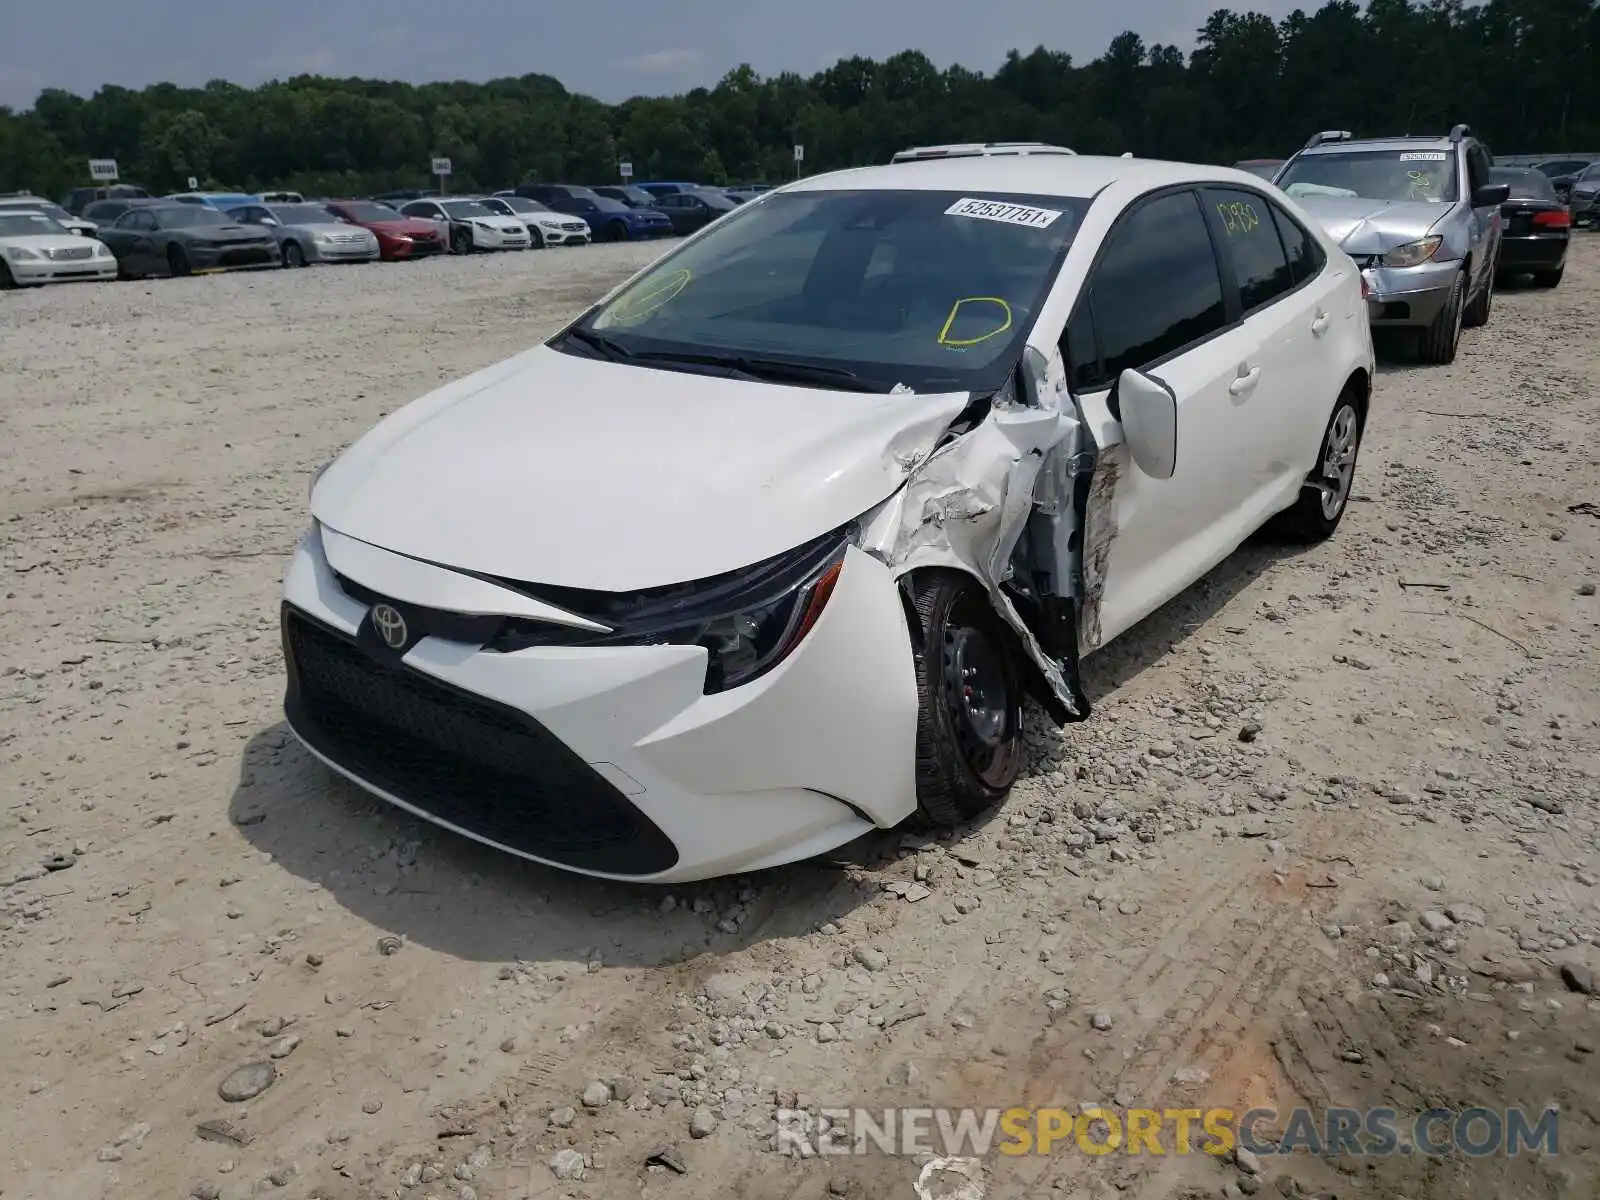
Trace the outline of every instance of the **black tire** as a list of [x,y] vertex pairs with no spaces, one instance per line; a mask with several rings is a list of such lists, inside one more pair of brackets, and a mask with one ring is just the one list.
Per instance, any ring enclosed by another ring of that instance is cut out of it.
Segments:
[[530,236],[530,248],[536,250],[542,250],[546,248],[546,244],[540,231],[530,226],[529,228]]
[[1304,483],[1294,505],[1276,516],[1269,524],[1268,531],[1280,540],[1302,544],[1313,544],[1327,539],[1335,532],[1347,509],[1355,475],[1366,415],[1366,408],[1352,386],[1341,394],[1325,428],[1319,447],[1317,463]]
[[473,250],[473,242],[471,232],[463,228],[457,228],[450,233],[450,249],[452,254],[463,255],[471,254]]
[[1554,288],[1559,285],[1564,274],[1564,266],[1553,270],[1533,272],[1534,283],[1541,288]]
[[1008,630],[995,612],[985,591],[971,577],[958,572],[934,570],[916,573],[912,581],[911,599],[918,626],[913,632],[913,659],[919,705],[916,745],[916,787],[920,811],[930,822],[947,827],[969,819],[1005,799],[1021,766],[1024,683]]
[[1489,320],[1493,302],[1497,265],[1488,273],[1482,290],[1466,307],[1463,314],[1463,326],[1473,328],[1483,327]]
[[171,243],[166,254],[170,274],[174,278],[178,278],[188,276],[192,269],[186,252],[180,244]]
[[282,252],[283,265],[287,268],[305,267],[307,263],[304,251],[297,241],[288,241],[283,245]]
[[15,290],[18,286],[8,266],[4,260],[0,258],[0,290]]
[[1455,360],[1464,321],[1466,274],[1465,270],[1456,276],[1449,299],[1432,324],[1422,331],[1419,341],[1419,356],[1422,362],[1432,365],[1448,365]]
[[611,221],[606,227],[606,240],[616,242],[629,240],[629,235],[627,227],[622,221]]

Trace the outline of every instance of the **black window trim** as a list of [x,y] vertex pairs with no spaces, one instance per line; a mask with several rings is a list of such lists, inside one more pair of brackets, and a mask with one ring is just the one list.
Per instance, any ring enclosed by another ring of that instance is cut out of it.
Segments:
[[[1212,224],[1206,217],[1200,192],[1210,181],[1195,181],[1156,188],[1141,194],[1125,206],[1101,240],[1058,341],[1064,345],[1067,330],[1089,300],[1095,277],[1102,264],[1107,248],[1118,230],[1134,214],[1148,204],[1172,194],[1187,192],[1193,200],[1212,247],[1223,295],[1224,317],[1223,325],[1143,365],[1138,369],[1151,371],[1239,327],[1242,321],[1237,315],[1239,304],[1237,289],[1232,286],[1231,268],[1225,272]],[[1115,388],[1116,379],[1102,380],[1089,387],[1079,387],[1073,380],[1074,364],[1067,362],[1069,390],[1073,395],[1088,394]],[[1098,371],[1097,376],[1104,372],[1104,355],[1100,340],[1097,321],[1091,309],[1090,315],[1095,341]],[[1112,415],[1120,420],[1120,412],[1113,406]]]
[[[1238,184],[1213,182],[1204,185],[1204,191],[1234,191],[1253,196],[1276,213],[1269,211],[1285,262],[1292,268],[1287,246],[1283,240],[1283,232],[1276,219],[1277,214],[1288,220],[1302,235],[1316,245],[1322,260],[1319,266],[1302,280],[1293,284],[1289,289],[1249,309],[1242,309],[1242,296],[1230,249],[1226,241],[1220,243],[1219,248],[1224,267],[1224,290],[1231,289],[1235,302],[1241,306],[1239,323],[1287,299],[1319,278],[1327,265],[1327,255],[1314,235],[1304,227],[1298,219],[1258,189]],[[1212,224],[1208,216],[1208,230]],[[1217,236],[1213,230],[1214,244]]]

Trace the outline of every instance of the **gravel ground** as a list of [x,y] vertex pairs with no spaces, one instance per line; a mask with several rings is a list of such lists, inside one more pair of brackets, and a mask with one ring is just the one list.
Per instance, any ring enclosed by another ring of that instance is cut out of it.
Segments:
[[1451,368],[1384,368],[1350,514],[1335,541],[1297,555],[1253,544],[1086,666],[1098,713],[1089,724],[1036,733],[1031,770],[1005,809],[958,835],[881,834],[832,861],[665,893],[546,872],[430,829],[338,781],[301,751],[282,725],[276,589],[304,516],[307,476],[382,414],[438,384],[524,348],[656,251],[629,247],[54,289],[0,296],[0,576],[0,963],[0,1196],[51,1200],[611,1197],[908,1197],[919,1165],[902,1157],[798,1158],[773,1151],[773,1104],[1014,1104],[1561,1106],[1561,1155],[1486,1159],[1281,1157],[1253,1172],[1203,1155],[992,1158],[969,1196],[1170,1196],[1593,1197],[1600,1174],[1600,1001],[1589,997],[1600,958],[1600,668],[1600,468],[1596,464],[1600,236],[1581,234],[1559,290],[1507,290]]

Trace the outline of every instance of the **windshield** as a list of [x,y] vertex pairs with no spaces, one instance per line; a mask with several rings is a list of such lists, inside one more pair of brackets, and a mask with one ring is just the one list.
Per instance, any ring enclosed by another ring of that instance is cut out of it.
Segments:
[[351,219],[357,222],[366,222],[370,223],[400,221],[405,220],[398,211],[386,205],[369,202],[359,202],[341,206]]
[[1511,197],[1555,202],[1557,198],[1555,190],[1548,177],[1536,170],[1526,169],[1500,168],[1491,168],[1490,177],[1492,182],[1509,184]]
[[332,214],[320,205],[310,204],[282,204],[271,206],[268,210],[271,216],[282,224],[290,225],[332,224],[336,219]]
[[517,213],[547,213],[552,211],[539,202],[522,197],[497,197],[498,201]]
[[458,219],[465,219],[475,217],[486,217],[496,215],[490,209],[480,202],[463,200],[443,202],[442,206],[449,215]]
[[1277,185],[1294,198],[1325,196],[1403,202],[1409,201],[1451,203],[1458,199],[1455,151],[1383,149],[1305,155],[1293,161]]
[[698,190],[689,194],[691,194],[701,199],[714,208],[725,210],[731,209],[738,206],[725,193],[708,190]]
[[227,216],[215,209],[205,206],[172,205],[160,208],[156,214],[160,225],[165,228],[177,228],[207,225],[223,225],[236,223],[233,218]]
[[[1085,200],[898,190],[828,191],[777,194],[745,205],[580,320],[577,326],[620,357],[683,354],[729,356],[812,366],[885,391],[900,383],[920,392],[990,389],[1001,385],[1089,202]],[[573,352],[591,352],[596,340],[566,336],[557,342]]]
[[63,234],[67,232],[65,228],[51,217],[39,212],[9,212],[0,210],[0,237],[14,237],[50,234]]
[[1243,162],[1236,164],[1237,169],[1243,170],[1266,180],[1271,180],[1282,165],[1281,161],[1272,161],[1270,162]]

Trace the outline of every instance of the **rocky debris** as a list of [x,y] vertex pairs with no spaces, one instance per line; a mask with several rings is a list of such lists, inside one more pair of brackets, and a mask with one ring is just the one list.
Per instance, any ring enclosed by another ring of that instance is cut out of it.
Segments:
[[243,1102],[259,1096],[275,1082],[277,1075],[275,1067],[269,1062],[255,1062],[237,1068],[222,1080],[217,1089],[221,1099],[231,1103]]
[[1592,972],[1586,967],[1577,963],[1568,962],[1561,965],[1559,969],[1561,978],[1570,991],[1586,995],[1595,995],[1595,980]]
[[695,1108],[691,1116],[689,1124],[689,1131],[692,1138],[699,1139],[709,1137],[717,1129],[717,1119],[709,1107],[702,1105]]
[[399,952],[403,946],[402,940],[398,937],[391,935],[384,935],[377,940],[377,947],[378,953],[383,956],[391,956]]
[[889,966],[889,959],[887,954],[879,949],[863,946],[856,946],[852,953],[855,961],[870,972],[881,972],[887,970]]
[[1113,1019],[1109,1012],[1101,1010],[1092,1014],[1090,1021],[1091,1028],[1097,1031],[1104,1032],[1109,1031],[1113,1026]]
[[297,1034],[290,1034],[279,1039],[270,1046],[268,1052],[270,1059],[279,1060],[287,1057],[295,1051],[301,1043],[301,1036]]
[[558,1179],[570,1181],[583,1180],[587,1163],[584,1154],[572,1148],[564,1148],[554,1153],[548,1161],[549,1168]]
[[605,1082],[598,1080],[592,1080],[585,1087],[581,1095],[581,1102],[586,1109],[595,1110],[601,1109],[610,1103],[613,1097],[610,1086]]
[[659,1166],[679,1175],[686,1174],[688,1169],[676,1147],[672,1146],[663,1146],[650,1153],[645,1160],[646,1166]]

